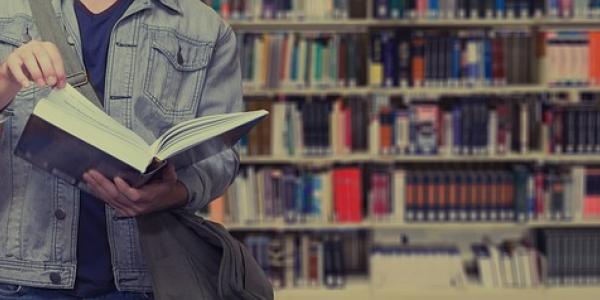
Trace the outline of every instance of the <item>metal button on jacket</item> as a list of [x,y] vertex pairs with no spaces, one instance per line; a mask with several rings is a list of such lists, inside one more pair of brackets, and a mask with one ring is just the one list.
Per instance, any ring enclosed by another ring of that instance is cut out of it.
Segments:
[[62,280],[62,279],[60,274],[56,272],[52,272],[51,274],[50,272],[50,279],[53,284],[60,284]]
[[64,220],[66,218],[66,214],[63,209],[58,209],[55,211],[55,215],[56,219],[60,220]]

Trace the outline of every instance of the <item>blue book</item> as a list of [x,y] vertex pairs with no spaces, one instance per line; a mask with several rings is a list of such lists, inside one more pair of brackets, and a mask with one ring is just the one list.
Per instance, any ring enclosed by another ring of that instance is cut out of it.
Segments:
[[453,84],[457,84],[459,81],[461,77],[461,69],[462,53],[461,40],[457,37],[452,37],[452,54],[451,67],[452,73],[451,80]]
[[549,17],[558,17],[559,11],[559,1],[561,0],[548,0],[548,4],[547,11]]
[[312,178],[312,186],[311,209],[311,215],[315,216],[320,218],[322,216],[322,212],[323,190],[321,178],[315,174],[315,175],[311,176]]
[[439,0],[429,0],[428,3],[428,11],[427,13],[429,18],[438,18],[440,14],[439,9]]
[[496,0],[495,9],[495,14],[496,18],[504,18],[505,16],[506,7],[505,6],[505,0]]
[[388,0],[377,0],[374,2],[375,6],[375,17],[381,19],[385,19],[389,17],[389,11]]
[[493,79],[493,74],[492,69],[493,65],[492,48],[492,43],[491,38],[487,38],[483,40],[483,45],[484,67],[484,76],[485,82],[488,86],[492,83]]
[[[295,40],[297,41],[292,45],[290,46],[292,47],[291,64],[290,79],[292,82],[296,82],[299,78],[298,74],[299,70],[299,41]],[[299,36],[296,38],[300,38]]]
[[283,177],[283,190],[284,212],[283,211],[284,218],[285,223],[295,223],[297,220],[296,197],[296,193],[297,186],[296,179],[293,173],[286,171]]
[[312,175],[305,174],[302,178],[303,183],[302,186],[303,190],[302,197],[302,211],[303,217],[304,219],[312,213],[313,205],[312,200],[313,202],[313,184]]
[[294,221],[298,222],[301,217],[303,217],[304,201],[304,181],[300,178],[296,178],[295,191],[295,202],[296,220]]
[[383,74],[384,72],[383,85],[389,87],[393,86],[396,80],[394,80],[395,76],[393,75],[398,73],[394,71],[396,68],[395,64],[397,63],[395,57],[396,52],[395,47],[396,46],[393,32],[382,32],[381,35],[381,43],[383,63]]
[[452,115],[452,127],[453,151],[455,154],[459,154],[463,146],[462,141],[462,108],[460,104],[453,106]]

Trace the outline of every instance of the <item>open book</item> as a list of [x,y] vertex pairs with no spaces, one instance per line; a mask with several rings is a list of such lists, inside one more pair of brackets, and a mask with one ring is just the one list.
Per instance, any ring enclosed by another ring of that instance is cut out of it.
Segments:
[[264,110],[207,116],[179,123],[165,132],[150,145],[134,132],[119,123],[93,104],[71,86],[67,85],[64,89],[52,91],[36,105],[15,150],[15,154],[36,166],[50,172],[74,185],[79,182],[84,172],[94,168],[109,178],[120,176],[134,186],[138,186],[146,182],[164,166],[167,160],[179,169],[218,153],[232,146],[268,113]]

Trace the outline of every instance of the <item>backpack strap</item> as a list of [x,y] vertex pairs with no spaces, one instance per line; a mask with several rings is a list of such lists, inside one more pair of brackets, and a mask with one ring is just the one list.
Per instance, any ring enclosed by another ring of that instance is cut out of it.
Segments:
[[64,28],[60,25],[52,4],[50,0],[29,0],[33,19],[36,25],[41,37],[45,41],[50,42],[56,45],[63,59],[68,82],[88,99],[98,107],[102,107],[102,103],[96,93],[93,87],[89,81],[85,70],[81,65],[78,56],[71,46],[67,42],[67,36]]

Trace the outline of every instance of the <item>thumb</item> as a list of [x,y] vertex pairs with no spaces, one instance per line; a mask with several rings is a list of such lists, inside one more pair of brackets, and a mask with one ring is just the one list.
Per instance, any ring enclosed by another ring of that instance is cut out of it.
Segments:
[[168,181],[176,181],[178,177],[174,166],[172,164],[168,164],[165,169],[164,173],[163,174],[163,180]]

